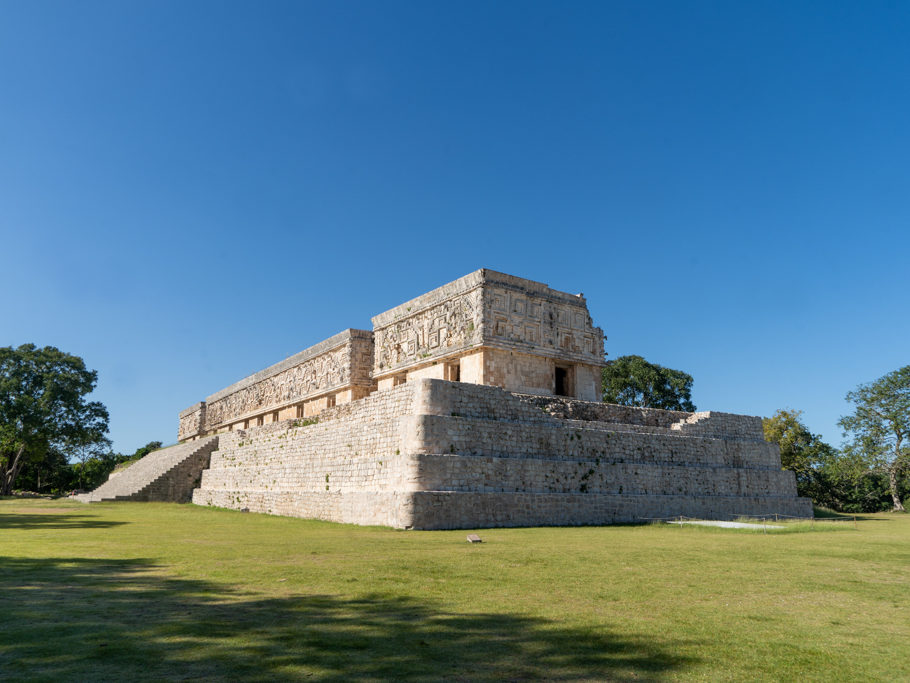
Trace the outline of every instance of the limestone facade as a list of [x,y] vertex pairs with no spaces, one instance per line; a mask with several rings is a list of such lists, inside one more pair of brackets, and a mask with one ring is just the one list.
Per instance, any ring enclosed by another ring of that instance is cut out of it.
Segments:
[[210,396],[180,413],[178,440],[184,440],[291,419],[310,417],[329,407],[359,399],[369,394],[375,386],[370,376],[372,365],[372,333],[364,330],[349,329],[242,380]]
[[600,372],[604,363],[603,332],[592,323],[584,297],[554,290],[544,284],[481,269],[372,318],[373,331],[348,330],[209,396],[180,413],[179,439],[212,438],[218,441],[192,498],[193,503],[342,522],[426,529],[631,522],[677,515],[717,519],[773,513],[811,517],[811,502],[796,496],[794,474],[782,470],[777,446],[764,442],[760,418],[715,412],[686,413],[601,404]]
[[507,390],[542,395],[565,395],[594,402],[600,395],[600,370],[604,364],[603,331],[593,325],[584,297],[554,290],[544,284],[483,268],[372,318],[373,331],[349,329],[230,386],[179,413],[178,439],[182,441],[289,419],[311,417],[330,407],[362,398],[371,393],[423,378],[439,379],[497,386]]
[[548,395],[561,394],[591,401],[599,398],[600,368],[604,366],[603,331],[593,325],[584,297],[554,290],[544,284],[484,269],[475,272],[374,317],[373,322],[375,350],[373,376],[381,390],[417,378],[433,378],[497,386],[507,390]]

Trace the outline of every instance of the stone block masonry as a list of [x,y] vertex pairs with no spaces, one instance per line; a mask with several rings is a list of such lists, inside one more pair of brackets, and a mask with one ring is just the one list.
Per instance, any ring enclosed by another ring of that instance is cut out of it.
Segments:
[[182,441],[296,418],[313,416],[333,406],[361,399],[371,393],[425,377],[498,386],[507,390],[546,395],[565,395],[590,401],[599,399],[600,369],[604,364],[603,332],[591,320],[584,297],[551,289],[547,285],[483,268],[373,317],[373,331],[350,329],[234,383],[179,413],[178,439]]
[[182,440],[290,419],[314,415],[329,407],[361,398],[373,391],[374,383],[370,376],[372,364],[372,331],[348,329],[320,343],[210,395],[204,402],[197,403],[181,412],[177,437]]
[[410,384],[324,411],[317,419],[288,421],[220,435],[218,450],[213,453],[209,469],[203,473],[201,485],[193,494],[193,503],[275,514],[353,523],[408,527],[410,523],[411,492],[416,482],[415,461],[410,452],[417,450],[410,438],[416,384]]
[[598,399],[600,369],[604,364],[603,331],[593,325],[584,297],[551,289],[547,285],[483,268],[372,318],[375,346],[373,376],[381,389],[406,381],[428,377],[498,386],[507,390],[549,395],[562,394],[589,400]]
[[[557,418],[533,400],[492,387],[423,378],[326,411],[312,424],[284,422],[220,436],[220,441],[193,497],[194,503],[334,521],[422,529],[631,522],[645,518],[679,515],[716,518],[776,513],[806,517],[812,515],[810,501],[796,497],[793,473],[781,470],[777,447],[761,440],[755,418],[725,414],[694,414],[589,405],[586,419]],[[699,425],[703,433],[685,432],[685,425]],[[585,406],[576,403],[575,418]]]
[[123,470],[111,474],[108,481],[90,493],[77,496],[81,502],[98,502],[108,500],[120,500],[170,502],[186,503],[190,501],[194,490],[198,485],[203,470],[208,467],[210,455],[217,445],[219,437],[208,437],[201,440],[176,445],[152,452]]

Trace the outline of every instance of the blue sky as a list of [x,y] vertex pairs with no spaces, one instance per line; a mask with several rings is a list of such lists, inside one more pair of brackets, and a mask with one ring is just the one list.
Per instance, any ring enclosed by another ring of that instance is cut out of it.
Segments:
[[633,353],[692,374],[698,408],[766,415],[783,406],[802,409],[809,427],[837,445],[845,392],[909,362],[910,146],[910,4],[891,2],[548,2],[263,2],[18,2],[0,3],[0,345],[47,344],[81,356],[100,373],[96,397],[109,407],[114,448],[128,453],[150,440],[175,441],[178,411],[234,381],[348,327],[370,328],[370,316],[482,266],[585,294],[611,357]]

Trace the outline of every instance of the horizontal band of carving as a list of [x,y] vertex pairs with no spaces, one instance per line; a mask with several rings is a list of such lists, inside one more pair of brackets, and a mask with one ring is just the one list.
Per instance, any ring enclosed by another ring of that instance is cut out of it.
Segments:
[[374,328],[382,327],[409,316],[414,312],[446,301],[469,292],[484,285],[499,285],[520,292],[524,292],[547,299],[553,302],[586,306],[585,297],[549,288],[547,284],[510,275],[487,269],[480,269],[454,281],[424,294],[375,316],[371,320]]
[[281,373],[306,361],[333,350],[354,339],[372,340],[372,332],[365,330],[351,329],[349,328],[323,341],[243,379],[207,397],[206,402],[211,403],[252,385]]

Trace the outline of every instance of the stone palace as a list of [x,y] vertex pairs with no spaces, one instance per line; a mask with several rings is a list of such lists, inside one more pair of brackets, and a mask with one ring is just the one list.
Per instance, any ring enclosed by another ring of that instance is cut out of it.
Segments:
[[593,325],[584,297],[551,289],[546,285],[483,268],[372,318],[372,331],[349,329],[215,393],[179,413],[178,445],[149,454],[82,499],[169,500],[332,521],[422,529],[473,528],[500,526],[606,524],[680,515],[710,519],[769,514],[812,517],[811,501],[796,496],[794,474],[781,469],[778,447],[764,441],[760,418],[713,412],[686,413],[599,403],[601,370],[604,365],[603,331]]

